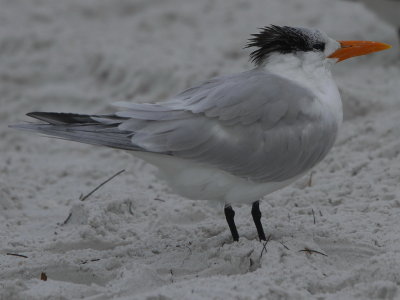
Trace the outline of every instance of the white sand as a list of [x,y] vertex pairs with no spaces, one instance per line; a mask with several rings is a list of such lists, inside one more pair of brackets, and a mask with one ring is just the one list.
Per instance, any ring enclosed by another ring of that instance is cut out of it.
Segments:
[[[252,1],[124,0],[1,0],[0,5],[0,265],[0,299],[379,299],[400,299],[400,70],[396,31],[359,4],[330,0],[256,0]],[[190,201],[175,195],[161,182],[154,177],[155,169],[125,152],[36,136],[7,128],[8,124],[26,120],[25,113],[34,110],[94,113],[109,109],[108,104],[118,100],[152,101],[171,96],[183,89],[216,75],[238,72],[252,67],[247,58],[250,50],[242,50],[247,38],[259,27],[270,24],[316,26],[337,39],[362,39],[383,41],[395,45],[392,50],[350,60],[337,65],[334,72],[343,96],[346,120],[335,148],[314,171],[311,188],[307,186],[308,175],[289,187],[266,197],[261,206],[264,226],[271,240],[261,258],[262,244],[258,242],[248,206],[236,207],[238,229],[242,237],[239,243],[233,243],[221,210],[203,201]],[[128,170],[83,202],[78,198],[124,167]],[[320,251],[328,256],[300,252],[306,248]],[[48,281],[40,280],[41,271],[47,273]],[[29,258],[5,255],[9,252],[21,254]],[[60,225],[71,212],[71,217],[67,225]]]

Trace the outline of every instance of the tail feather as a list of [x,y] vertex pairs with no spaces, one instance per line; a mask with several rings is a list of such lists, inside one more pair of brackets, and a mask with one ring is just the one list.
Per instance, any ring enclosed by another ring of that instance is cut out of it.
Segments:
[[[38,132],[50,136],[73,141],[95,145],[98,145],[127,150],[139,151],[143,151],[145,150],[133,144],[132,143],[131,138],[133,134],[132,132],[118,129],[119,122],[115,122],[115,116],[102,116],[86,115],[63,113],[31,112],[26,115],[47,123],[30,123],[14,125],[9,127],[30,131]],[[98,119],[103,119],[105,118],[109,118],[114,121],[110,124],[99,122]],[[121,117],[121,123],[123,120]]]

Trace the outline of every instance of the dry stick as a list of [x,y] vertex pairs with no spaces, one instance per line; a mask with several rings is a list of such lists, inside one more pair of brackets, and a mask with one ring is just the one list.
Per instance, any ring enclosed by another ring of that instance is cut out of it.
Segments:
[[[123,169],[112,176],[105,181],[103,182],[94,189],[89,193],[84,196],[82,196],[82,193],[80,197],[79,197],[81,201],[83,201],[85,200],[101,187],[110,181],[114,178],[119,175],[125,171],[125,169]],[[70,219],[72,215],[72,213],[69,213],[69,214],[65,220],[62,224],[62,225],[66,225]]]
[[29,257],[24,255],[12,253],[6,253],[6,255],[13,256],[21,257],[23,258],[27,258]]
[[315,253],[318,254],[325,256],[329,256],[328,255],[316,250],[313,250],[311,249],[306,248],[302,250],[299,250],[299,252],[305,252],[309,254]]
[[85,200],[95,192],[101,187],[110,181],[114,178],[119,175],[125,171],[125,169],[123,169],[112,176],[105,181],[103,182],[90,192],[81,198],[80,200],[83,201]]
[[266,253],[267,251],[266,246],[269,241],[270,241],[271,235],[269,235],[266,241],[263,245],[263,248],[260,255],[260,259],[261,259],[264,251],[264,249]]
[[[189,249],[189,255],[187,255],[182,261],[181,266],[182,268],[184,264],[187,259],[192,255],[192,251],[190,247],[186,245],[184,245],[185,247]],[[191,242],[189,242],[189,245],[191,245]]]
[[312,208],[313,222],[315,224],[316,224],[316,220],[314,211]]
[[129,213],[132,215],[134,215],[132,209],[132,201],[129,201],[128,208]]
[[279,241],[279,242],[285,249],[290,250],[286,245]]
[[99,259],[92,259],[88,260],[84,260],[83,262],[82,260],[80,264],[85,264],[89,262],[95,262],[101,260]]
[[63,225],[67,224],[70,219],[72,215],[71,211],[65,220],[62,224]]
[[307,184],[308,187],[311,187],[312,185],[312,177],[314,173],[313,170],[310,174],[309,180]]

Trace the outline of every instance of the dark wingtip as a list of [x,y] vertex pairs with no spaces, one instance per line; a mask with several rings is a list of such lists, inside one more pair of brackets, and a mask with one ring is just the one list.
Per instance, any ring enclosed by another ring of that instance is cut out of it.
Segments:
[[36,116],[41,114],[41,112],[28,112],[30,113],[26,113],[26,117],[27,116],[34,118],[38,118]]
[[73,113],[66,113],[46,112],[30,112],[25,115],[54,125],[57,124],[73,124],[82,123],[86,124],[91,123],[97,123],[96,121],[92,119],[90,115],[77,114]]
[[26,116],[40,120],[48,122],[48,117],[56,113],[42,112],[28,112],[30,113],[26,113]]

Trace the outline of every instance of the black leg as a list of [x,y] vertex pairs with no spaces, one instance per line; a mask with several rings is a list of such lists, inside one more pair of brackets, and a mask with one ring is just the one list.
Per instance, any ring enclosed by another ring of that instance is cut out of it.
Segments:
[[253,203],[251,212],[258,234],[260,241],[266,241],[265,233],[264,232],[261,222],[261,215],[262,217],[259,207],[259,201],[257,201]]
[[234,241],[238,241],[239,240],[239,236],[234,220],[235,213],[231,206],[226,206],[224,210],[225,215],[232,235],[232,237]]

